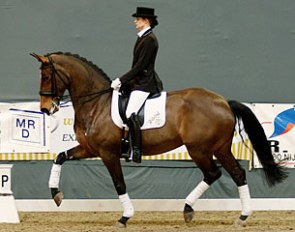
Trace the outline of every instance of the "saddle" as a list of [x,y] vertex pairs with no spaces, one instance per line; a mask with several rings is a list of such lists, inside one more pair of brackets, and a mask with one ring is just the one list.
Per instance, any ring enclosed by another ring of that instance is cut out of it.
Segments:
[[[138,113],[140,120],[141,128],[142,130],[158,128],[164,126],[166,118],[166,100],[167,92],[160,92],[162,93],[153,94],[149,96],[145,103],[141,108]],[[127,125],[127,119],[125,114],[129,99],[129,95],[123,94],[116,90],[113,90],[112,99],[111,112],[111,116],[113,121],[115,125],[122,129],[121,148],[121,156],[125,156],[122,154],[128,153],[129,147],[128,131],[129,129]]]
[[[119,94],[119,98],[118,102],[119,112],[120,116],[123,121],[123,123],[127,125],[127,121],[126,112],[127,107],[130,97],[130,95]],[[139,118],[140,122],[140,125],[143,126],[144,120],[144,114],[145,102],[142,107],[139,110],[137,114]],[[153,94],[150,94],[146,100],[156,98],[161,96],[161,93],[157,93]]]
[[[164,126],[166,118],[166,100],[167,92],[162,92],[157,95],[152,95],[148,98],[143,106],[138,113],[143,116],[141,116],[142,123],[141,130],[159,128]],[[111,115],[113,123],[120,128],[124,127],[128,130],[126,123],[127,118],[126,120],[125,111],[130,97],[123,96],[118,90],[113,90],[111,108]]]

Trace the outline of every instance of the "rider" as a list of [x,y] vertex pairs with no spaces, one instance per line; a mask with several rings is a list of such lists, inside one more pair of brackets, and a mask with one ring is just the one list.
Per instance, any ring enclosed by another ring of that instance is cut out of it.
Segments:
[[154,8],[137,7],[137,11],[133,14],[135,26],[138,31],[138,38],[135,44],[133,54],[133,61],[131,70],[119,78],[112,80],[111,87],[118,90],[121,86],[128,86],[131,90],[130,99],[126,110],[127,124],[130,131],[133,154],[132,158],[134,162],[140,163],[142,153],[140,123],[139,124],[138,112],[146,100],[149,95],[161,92],[163,89],[162,83],[154,69],[156,57],[158,49],[158,42],[156,37],[152,30],[158,24],[157,17],[154,13]]

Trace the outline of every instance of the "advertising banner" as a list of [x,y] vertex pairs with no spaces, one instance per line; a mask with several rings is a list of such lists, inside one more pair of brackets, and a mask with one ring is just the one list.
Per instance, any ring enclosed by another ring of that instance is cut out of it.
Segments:
[[75,136],[74,129],[74,111],[71,103],[67,103],[65,104],[61,104],[60,110],[50,117],[51,140],[51,144],[50,151],[55,155],[63,151],[69,150],[69,149],[78,145],[78,143]]
[[[59,111],[50,117],[45,115],[39,111],[39,103],[32,102],[30,103],[6,104],[0,104],[0,160],[54,160],[57,154],[78,145],[73,128],[74,124],[74,111],[71,103],[62,103]],[[255,113],[264,129],[276,161],[281,163],[287,167],[295,167],[295,146],[293,142],[295,135],[295,131],[293,128],[295,124],[295,116],[294,105],[288,104],[246,104]],[[261,166],[257,158],[247,135],[244,130],[242,122],[237,122],[232,144],[232,152],[236,159],[241,160],[249,160],[249,167],[260,168]],[[182,146],[174,150],[161,154],[143,157],[144,160],[191,160],[185,146]]]
[[[276,162],[280,162],[284,166],[294,168],[295,166],[295,142],[294,144],[295,136],[295,128],[294,130],[295,122],[295,110],[294,105],[290,104],[253,104],[252,108],[255,114],[258,118],[265,132],[273,153]],[[255,168],[261,167],[261,166],[256,156],[254,156],[253,164]]]

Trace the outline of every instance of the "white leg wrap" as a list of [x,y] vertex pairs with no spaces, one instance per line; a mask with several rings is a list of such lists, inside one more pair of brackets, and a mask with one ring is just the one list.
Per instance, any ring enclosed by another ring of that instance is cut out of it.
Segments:
[[50,176],[49,181],[49,188],[58,188],[59,186],[60,177],[61,169],[61,165],[57,164],[54,163],[52,167]]
[[131,218],[134,214],[134,209],[130,199],[128,193],[121,195],[119,195],[119,199],[122,205],[123,209],[123,217]]
[[202,181],[203,182],[200,182],[197,186],[187,197],[185,201],[185,203],[191,206],[193,206],[195,203],[208,188],[210,187],[206,182]]
[[239,187],[238,188],[238,189],[242,206],[242,211],[241,215],[246,216],[248,216],[252,214],[251,205],[251,199],[248,185],[247,184]]

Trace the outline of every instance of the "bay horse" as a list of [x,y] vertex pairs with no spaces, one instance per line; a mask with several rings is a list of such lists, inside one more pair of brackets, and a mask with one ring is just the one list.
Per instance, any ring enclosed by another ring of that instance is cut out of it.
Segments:
[[[250,202],[251,198],[246,178],[245,170],[238,164],[231,151],[231,145],[237,120],[242,120],[245,129],[263,167],[265,178],[270,186],[283,182],[287,175],[283,167],[274,161],[270,147],[263,129],[253,112],[248,107],[237,101],[229,101],[216,93],[200,88],[191,88],[167,93],[166,112],[166,124],[160,128],[142,131],[143,156],[163,153],[174,149],[184,144],[191,158],[203,173],[203,179],[192,191],[185,200],[183,213],[185,222],[189,223],[194,217],[194,205],[204,192],[222,175],[213,158],[213,155],[230,175],[237,186],[241,201],[242,211],[238,221],[245,224],[247,218],[252,212]],[[41,111],[49,115],[53,114],[59,110],[59,103],[68,89],[75,113],[74,124],[74,129],[79,145],[73,148],[58,154],[53,164],[49,180],[49,187],[55,202],[59,207],[63,198],[63,193],[58,190],[62,164],[68,160],[100,157],[110,174],[123,209],[123,214],[116,224],[120,227],[126,227],[126,223],[134,214],[134,208],[127,192],[121,166],[120,155],[121,131],[111,120],[111,109],[112,89],[110,88],[111,80],[100,68],[84,58],[70,53],[57,52],[44,55],[30,54],[41,62],[40,107]]]

